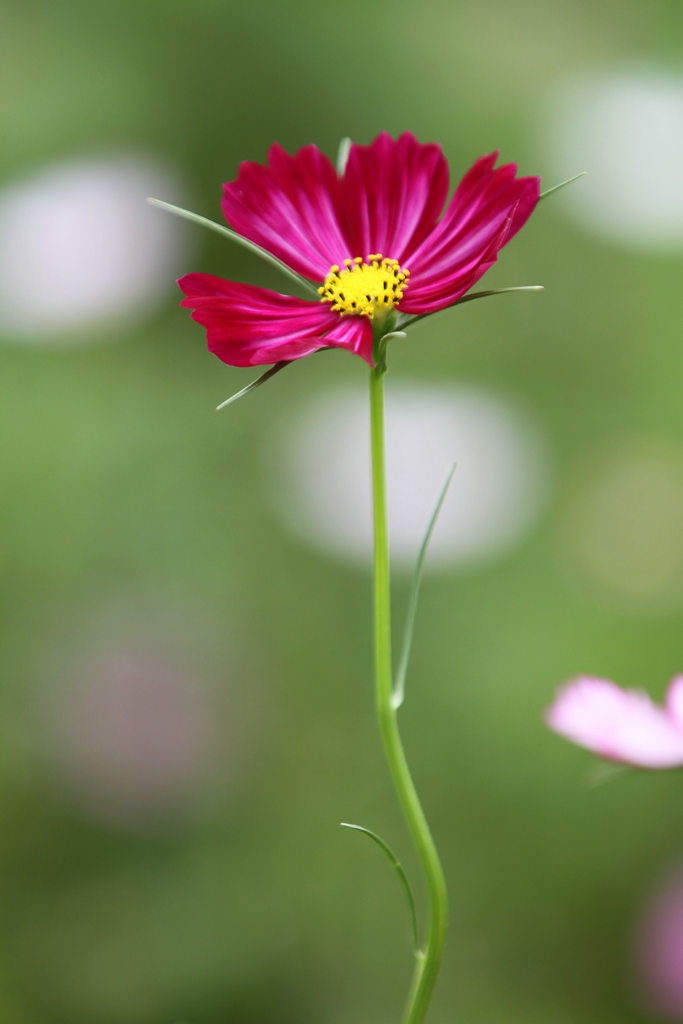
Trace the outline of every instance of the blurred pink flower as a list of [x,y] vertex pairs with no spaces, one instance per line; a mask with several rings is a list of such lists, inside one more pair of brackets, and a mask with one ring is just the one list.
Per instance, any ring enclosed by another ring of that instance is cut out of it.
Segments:
[[497,152],[479,158],[464,177],[439,221],[449,189],[449,167],[438,144],[421,145],[409,131],[395,140],[384,131],[368,146],[352,144],[343,173],[339,175],[330,160],[311,144],[291,156],[276,143],[270,148],[267,165],[242,162],[237,180],[224,184],[223,213],[234,230],[281,260],[293,271],[319,286],[320,301],[309,301],[199,273],[188,274],[177,282],[187,297],[180,304],[194,310],[193,318],[207,329],[209,349],[227,364],[243,366],[295,360],[322,348],[341,347],[373,363],[373,322],[386,334],[401,327],[401,314],[426,315],[455,304],[497,259],[498,252],[527,221],[539,198],[538,177],[516,177],[515,163],[494,168]]
[[219,733],[220,718],[210,690],[178,660],[170,661],[154,648],[120,646],[95,651],[79,663],[64,686],[49,690],[47,712],[48,743],[59,778],[79,805],[94,815],[116,825],[149,828],[187,813],[209,784],[220,743],[224,745],[227,737]]
[[601,756],[617,762],[642,768],[661,769],[683,766],[683,674],[671,680],[663,706],[656,705],[646,693],[632,690],[623,690],[611,681],[582,676],[562,687],[546,714],[546,723],[558,733]]
[[657,882],[645,906],[635,933],[635,972],[639,985],[641,1000],[649,1010],[668,1019],[679,1021],[683,1020],[683,870],[679,866],[661,877]]

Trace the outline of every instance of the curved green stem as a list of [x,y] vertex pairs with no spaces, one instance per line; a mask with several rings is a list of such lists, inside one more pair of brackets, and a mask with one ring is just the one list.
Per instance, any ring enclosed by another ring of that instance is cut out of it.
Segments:
[[374,621],[376,702],[380,731],[389,768],[401,807],[416,848],[426,877],[430,914],[429,927],[425,949],[417,951],[414,977],[403,1019],[404,1024],[421,1024],[427,1013],[441,963],[447,930],[447,895],[444,877],[439,858],[408,767],[398,727],[397,714],[393,699],[391,656],[390,581],[386,502],[384,441],[383,376],[385,367],[382,361],[370,374],[371,438],[374,532]]

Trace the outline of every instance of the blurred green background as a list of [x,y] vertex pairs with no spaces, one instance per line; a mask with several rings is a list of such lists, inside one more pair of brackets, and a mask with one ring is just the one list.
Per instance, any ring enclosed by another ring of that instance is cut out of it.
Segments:
[[[83,288],[49,290],[34,267],[44,249],[59,268],[50,219],[60,198],[50,168],[88,168],[130,154],[164,170],[168,199],[220,220],[219,187],[245,159],[263,161],[273,139],[291,151],[311,141],[333,156],[342,135],[367,144],[381,129],[443,143],[454,183],[479,154],[495,149],[548,186],[583,169],[591,176],[543,203],[486,279],[487,287],[542,282],[546,293],[476,302],[432,319],[392,352],[388,385],[469,385],[512,402],[532,419],[551,456],[547,498],[529,531],[494,556],[439,566],[424,582],[403,724],[406,742],[450,881],[454,916],[447,955],[430,1020],[435,1024],[621,1024],[659,1019],[638,978],[639,922],[658,878],[683,855],[680,776],[631,774],[591,789],[593,759],[545,731],[541,715],[558,683],[582,671],[661,694],[680,664],[683,472],[679,282],[683,265],[680,182],[677,207],[656,175],[671,169],[647,133],[663,119],[665,140],[676,136],[683,16],[680,0],[506,2],[301,4],[66,0],[59,4],[13,0],[0,10],[0,120],[6,317],[0,301],[0,572],[0,820],[0,1019],[11,1024],[340,1024],[397,1022],[411,970],[407,922],[395,878],[371,844],[336,827],[340,820],[360,821],[383,834],[417,873],[375,737],[371,685],[369,572],[290,533],[268,491],[269,446],[311,398],[341,387],[363,395],[367,368],[344,352],[306,360],[219,417],[213,407],[253,376],[207,356],[203,332],[179,306],[173,279],[192,269],[284,288],[265,267],[197,226],[163,238],[155,267],[136,269],[135,282],[158,282],[134,309],[115,278],[137,252],[117,249],[108,314],[87,313],[87,265],[108,266],[108,226],[84,213]],[[44,206],[31,245],[11,248],[7,197],[23,182]],[[113,226],[155,232],[165,215],[145,206],[143,189]],[[626,83],[619,124],[584,82]],[[638,192],[627,186],[635,152],[650,160]],[[407,577],[394,574],[397,623],[405,608]],[[61,300],[67,308],[60,325],[49,318]],[[648,93],[639,108],[629,88]]]

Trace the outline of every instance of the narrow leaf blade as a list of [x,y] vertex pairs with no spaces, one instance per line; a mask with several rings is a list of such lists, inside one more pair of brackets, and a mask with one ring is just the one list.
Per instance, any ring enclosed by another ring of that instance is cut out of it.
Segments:
[[543,285],[533,285],[529,286],[515,286],[503,288],[486,290],[466,294],[453,305],[458,305],[476,299],[502,294],[517,292],[536,292],[545,290]]
[[257,378],[242,389],[231,396],[216,407],[216,411],[220,411],[246,395],[264,383],[291,363],[291,359],[287,361],[281,361],[275,364]]
[[586,175],[587,172],[583,171],[555,185],[540,193],[539,197],[539,201],[569,185]]
[[418,555],[411,585],[403,642],[398,669],[396,674],[392,698],[393,707],[397,709],[403,704],[405,697],[405,683],[410,655],[416,615],[418,598],[425,556],[437,519],[444,502],[456,468],[455,462],[449,472],[442,488],[428,524]]
[[399,319],[397,326],[397,330],[403,331],[403,329],[421,320],[425,319],[429,316],[444,312],[459,305],[472,300],[495,295],[518,292],[536,292],[545,290],[543,285],[531,285],[529,286],[515,286],[468,293],[453,303],[442,310],[438,310],[433,313],[420,314],[411,316],[404,314],[403,318]]
[[634,770],[631,766],[623,764],[607,763],[598,763],[593,766],[586,778],[586,784],[589,789],[594,789],[612,782],[629,774],[634,774]]
[[337,172],[340,177],[344,174],[350,151],[352,145],[352,141],[349,137],[345,137],[340,140],[337,155],[336,164]]
[[319,300],[319,295],[314,284],[294,271],[278,258],[260,246],[227,227],[200,215],[155,198],[148,198],[147,202],[154,206],[208,228],[228,238],[232,241],[255,254],[268,263],[275,267],[309,293]]
[[417,919],[414,899],[411,888],[403,867],[389,846],[378,834],[363,826],[345,822],[340,822],[341,827],[358,831],[366,835],[378,845],[390,862],[396,872],[407,899],[410,917],[414,951],[418,953],[418,942]]

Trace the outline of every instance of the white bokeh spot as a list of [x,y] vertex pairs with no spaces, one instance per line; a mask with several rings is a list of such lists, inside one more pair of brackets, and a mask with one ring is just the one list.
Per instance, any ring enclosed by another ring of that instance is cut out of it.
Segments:
[[[534,523],[547,489],[548,461],[545,443],[527,416],[502,398],[476,389],[457,386],[409,386],[392,383],[387,388],[386,431],[391,552],[396,565],[412,566],[441,487],[453,462],[458,465],[430,545],[431,568],[484,559],[515,544]],[[328,554],[367,565],[371,547],[370,453],[367,396],[339,390],[314,397],[292,422],[277,425],[268,447],[268,489],[277,513],[301,539]]]
[[680,170],[683,165],[683,75],[658,69],[635,68],[593,73],[580,73],[560,82],[551,95],[542,131],[554,178],[558,181],[580,171],[587,171],[586,177],[566,191],[564,206],[588,231],[633,246],[667,249],[683,248],[683,193]]
[[153,308],[168,294],[188,252],[186,228],[174,218],[150,207],[145,200],[150,194],[181,201],[185,193],[172,170],[155,158],[137,153],[118,153],[100,157],[74,158],[55,163],[18,182],[6,185],[0,192],[0,333],[5,340],[58,341],[80,340],[77,333],[117,316],[129,320]]

